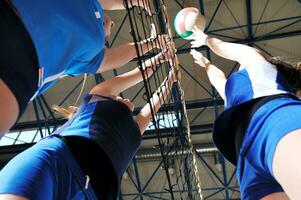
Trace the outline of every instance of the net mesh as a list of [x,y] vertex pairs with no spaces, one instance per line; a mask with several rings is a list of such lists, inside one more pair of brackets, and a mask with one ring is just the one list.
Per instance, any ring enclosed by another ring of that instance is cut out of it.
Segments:
[[[154,63],[156,67],[152,76],[148,78],[146,74],[142,73],[144,81],[144,100],[150,103],[152,94],[160,87],[161,83],[167,76],[172,67],[178,77],[178,81],[173,86],[168,97],[163,100],[163,105],[157,115],[152,109],[152,125],[155,131],[158,140],[158,144],[160,151],[167,180],[166,188],[164,188],[170,195],[170,199],[203,199],[200,180],[196,160],[195,150],[191,140],[189,123],[187,115],[184,96],[184,92],[181,86],[181,74],[179,69],[177,56],[174,53],[170,62],[164,62]],[[140,1],[141,5],[133,0],[128,0],[123,2],[127,9],[130,23],[131,34],[135,43],[138,58],[137,60],[142,72],[145,61],[160,52],[159,48],[164,49],[163,43],[167,40],[171,40],[172,36],[168,15],[164,0],[154,0],[153,5],[149,5],[149,1]],[[175,176],[171,178],[169,170],[172,164],[175,169]],[[144,54],[145,49],[143,49],[140,41],[148,46],[147,54]],[[163,33],[170,37],[163,37],[164,41],[157,39]],[[176,51],[174,45],[172,51]],[[142,8],[149,8],[148,11]]]

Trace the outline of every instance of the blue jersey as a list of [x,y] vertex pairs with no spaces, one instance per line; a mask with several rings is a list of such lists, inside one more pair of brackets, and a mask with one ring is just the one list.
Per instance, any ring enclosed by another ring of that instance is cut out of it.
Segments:
[[301,129],[301,101],[293,98],[285,97],[287,98],[280,98],[274,99],[263,105],[256,111],[249,123],[246,133],[246,135],[241,146],[239,156],[237,167],[237,177],[239,182],[242,199],[249,200],[260,199],[269,194],[276,192],[283,192],[283,189],[274,176],[272,165],[273,164],[273,160],[277,145],[282,138],[294,130]]
[[54,84],[57,79],[69,75],[77,75],[85,73],[95,73],[99,67],[104,56],[105,33],[103,25],[104,14],[100,4],[95,0],[26,0],[10,0],[18,12],[20,17],[31,36],[37,51],[40,67],[40,77],[38,94],[42,93]]
[[231,107],[245,102],[255,98],[271,95],[291,92],[290,86],[287,81],[277,70],[275,66],[269,63],[265,62],[258,66],[250,66],[245,68],[230,75],[226,83],[225,92],[226,97],[225,104],[225,110]]
[[27,149],[13,158],[0,172],[0,177],[1,181],[0,188],[0,194],[12,194],[22,196],[32,200],[52,200],[56,199],[69,200],[69,199],[76,200],[81,200],[85,199],[90,200],[97,200],[94,189],[89,181],[74,158],[67,145],[61,140],[59,138],[50,136],[43,139],[33,146]]
[[[126,105],[110,98],[93,95],[86,95],[83,102],[75,115],[59,129],[49,137],[43,139],[33,146],[17,156],[6,165],[0,172],[1,183],[0,184],[0,194],[12,194],[24,196],[30,199],[89,199],[93,200],[96,199],[96,192],[98,185],[91,184],[85,175],[91,175],[91,181],[96,178],[92,174],[87,174],[77,159],[78,156],[73,154],[72,148],[56,136],[64,136],[64,138],[69,138],[66,136],[78,136],[87,138],[94,143],[97,147],[101,147],[101,152],[94,148],[92,151],[90,146],[84,144],[86,151],[82,150],[93,161],[101,159],[100,165],[105,165],[104,157],[102,157],[102,151],[106,154],[112,165],[112,171],[116,172],[110,179],[116,179],[117,186],[112,190],[114,197],[119,190],[121,178],[139,147],[141,140],[141,134],[139,128],[133,118],[132,112]],[[99,168],[95,163],[93,167]],[[105,178],[101,176],[97,179]]]
[[111,98],[94,95],[86,95],[82,104],[76,114],[54,134],[62,136],[81,136],[92,140],[96,142],[110,158],[119,180],[120,180],[123,174],[127,168],[131,160],[137,151],[142,139],[140,130],[133,118],[133,114],[127,106],[121,102],[111,99]]
[[[294,130],[301,128],[300,118],[301,116],[301,102],[293,98],[288,97],[276,98],[260,106],[256,111],[249,122],[247,128],[246,133],[240,133],[245,135],[243,142],[240,148],[237,166],[237,177],[239,182],[242,199],[249,200],[260,199],[271,193],[284,191],[274,177],[272,170],[272,162],[276,147],[279,141],[287,134]],[[265,61],[262,65],[248,67],[232,74],[227,81],[225,89],[226,97],[226,111],[222,114],[228,114],[235,109],[243,109],[237,105],[248,102],[253,99],[266,96],[285,93],[291,93],[290,85],[287,81],[277,70],[275,66]],[[243,114],[236,112],[242,117],[238,123],[244,123]],[[229,121],[223,123],[233,123],[231,118],[238,117],[229,115]],[[227,138],[227,129],[224,129],[225,134],[222,136]],[[230,143],[216,144],[222,146],[226,146]],[[214,137],[219,138],[216,134]]]

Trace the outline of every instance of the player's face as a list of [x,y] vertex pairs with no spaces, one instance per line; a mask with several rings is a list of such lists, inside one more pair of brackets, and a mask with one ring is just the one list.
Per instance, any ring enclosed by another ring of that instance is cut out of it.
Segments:
[[130,99],[125,99],[121,97],[117,96],[116,99],[118,101],[119,101],[123,103],[127,106],[128,106],[128,107],[133,113],[135,106],[131,101]]
[[114,20],[113,22],[112,19],[107,15],[105,15],[104,18],[104,27],[106,35],[106,39],[108,40],[110,38],[112,31],[115,26]]

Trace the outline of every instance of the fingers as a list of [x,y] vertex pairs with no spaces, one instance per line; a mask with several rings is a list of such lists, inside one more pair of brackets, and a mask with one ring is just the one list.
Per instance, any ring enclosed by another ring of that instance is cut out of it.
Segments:
[[194,62],[195,63],[202,67],[206,67],[207,64],[211,62],[204,56],[203,55],[203,54],[193,49],[190,53],[193,57],[195,59]]
[[155,39],[157,34],[156,28],[154,24],[152,22],[151,27],[151,34],[150,38],[153,39]]
[[177,66],[178,62],[177,61],[176,52],[175,45],[173,41],[170,41],[167,47],[167,60],[170,61],[171,65],[173,66]]
[[202,45],[199,40],[200,39],[196,37],[196,36],[195,34],[193,38],[192,36],[192,41],[189,43],[191,43],[191,47],[193,48],[197,48],[201,46],[202,46]]
[[171,82],[176,82],[178,80],[178,76],[177,76],[179,72],[176,72],[176,71],[172,66],[169,71],[168,77],[173,81]]
[[169,35],[165,34],[161,35],[157,35],[157,36],[154,42],[156,48],[163,49],[167,49],[168,47],[171,43],[171,37],[170,39]]
[[193,55],[197,53],[197,51],[193,49],[190,51],[191,56],[192,55]]
[[196,26],[194,26],[193,30],[192,28],[193,35],[198,36],[204,37],[207,36],[203,31],[203,30],[200,29]]
[[151,0],[137,0],[141,2],[137,3],[146,10],[148,15],[151,16],[152,16],[151,8],[150,1]]
[[193,57],[198,58],[199,58],[199,59],[203,57],[203,54],[193,49],[192,49],[190,53]]
[[193,48],[197,48],[201,46],[196,42],[198,41],[192,41],[191,44],[192,49]]
[[117,101],[121,101],[123,99],[119,96],[118,97],[117,95],[115,100]]
[[150,0],[145,0],[145,7],[144,7],[147,12],[149,16],[152,16],[151,8],[150,4]]
[[199,29],[195,24],[192,30],[192,32],[198,34],[198,33],[203,31],[200,29]]
[[208,37],[203,31],[199,29],[195,26],[194,27],[192,31],[193,33],[191,37],[191,39],[194,41],[191,41],[192,48],[197,48],[201,46],[206,45],[206,41]]
[[160,57],[160,62],[162,62],[162,63],[167,61],[171,61],[175,58],[175,54],[174,50],[170,47],[170,44],[166,49],[162,50],[160,54],[158,55],[162,55]]
[[152,16],[151,7],[150,0],[132,0],[131,2],[131,6],[138,6],[145,9],[148,15],[151,16]]
[[171,40],[171,39],[168,34],[162,34],[164,35],[159,35],[158,37],[161,43],[166,44],[170,44]]
[[191,30],[193,33],[190,37],[194,39],[195,39],[201,35],[202,35],[205,33],[196,26],[193,26],[195,27]]
[[197,48],[201,46],[205,45],[205,42],[201,40],[198,38],[195,39],[195,40],[191,42],[191,47],[193,48]]

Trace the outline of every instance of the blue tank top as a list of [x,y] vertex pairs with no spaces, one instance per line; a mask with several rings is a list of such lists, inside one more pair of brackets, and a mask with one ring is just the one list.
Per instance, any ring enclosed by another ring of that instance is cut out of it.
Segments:
[[52,86],[56,80],[67,75],[77,75],[85,73],[95,73],[99,67],[104,56],[105,31],[103,25],[104,14],[100,4],[95,0],[10,0],[18,12],[20,17],[24,23],[33,40],[38,56],[40,67],[40,73],[39,88],[36,95],[42,93]]
[[122,103],[107,97],[92,95],[86,95],[82,104],[76,114],[57,131],[53,134],[58,134],[61,136],[81,136],[95,141],[109,157],[113,165],[119,181],[126,170],[130,162],[138,149],[142,139],[140,130],[133,118],[133,114],[126,105]]
[[226,100],[225,105],[225,109],[227,109],[238,104],[240,104],[253,99],[256,98],[271,95],[285,93],[290,93],[291,91],[290,86],[286,79],[277,71],[276,67],[268,63],[264,63],[260,66],[254,67],[247,67],[230,75],[226,83],[225,90]]

